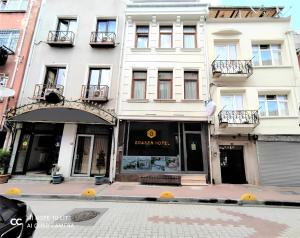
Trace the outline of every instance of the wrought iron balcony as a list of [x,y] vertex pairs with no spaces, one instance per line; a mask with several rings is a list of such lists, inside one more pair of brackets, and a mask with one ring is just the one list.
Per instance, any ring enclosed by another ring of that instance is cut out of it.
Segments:
[[49,31],[48,36],[47,42],[50,46],[65,47],[72,47],[74,42],[75,35],[74,32],[70,31]]
[[230,76],[236,75],[248,78],[248,77],[252,75],[253,71],[252,62],[251,60],[214,60],[212,63],[212,72],[214,77],[218,78],[221,76],[225,76],[232,75]]
[[40,100],[46,100],[46,96],[50,94],[50,93],[54,93],[62,97],[64,89],[64,87],[63,85],[59,85],[43,84],[36,84],[35,87],[34,92],[33,99]]
[[82,90],[81,99],[84,101],[100,101],[104,102],[108,101],[108,97],[109,87],[106,85],[84,85],[82,86]]
[[93,32],[92,31],[90,40],[90,44],[92,47],[107,48],[111,48],[115,47],[115,42],[116,36],[114,32]]
[[258,125],[259,123],[259,115],[258,110],[221,110],[218,115],[219,123],[220,127],[226,127],[229,125],[227,124],[242,125],[248,125],[254,127]]

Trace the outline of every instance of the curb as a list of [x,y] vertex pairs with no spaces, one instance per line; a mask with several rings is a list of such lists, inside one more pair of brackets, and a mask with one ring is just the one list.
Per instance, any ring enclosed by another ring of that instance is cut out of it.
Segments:
[[128,196],[108,196],[102,195],[94,197],[89,198],[83,197],[80,195],[68,195],[64,194],[60,195],[54,194],[45,195],[37,194],[24,194],[19,196],[7,196],[7,197],[19,199],[22,198],[47,199],[51,199],[74,200],[81,200],[104,201],[120,201],[127,202],[125,201],[134,202],[134,201],[141,202],[153,202],[166,203],[199,204],[211,204],[209,205],[216,204],[234,205],[243,206],[269,206],[275,207],[273,206],[282,207],[300,207],[300,202],[280,201],[251,201],[228,199],[206,198],[205,199],[189,198],[184,198],[164,199],[156,197],[150,197]]

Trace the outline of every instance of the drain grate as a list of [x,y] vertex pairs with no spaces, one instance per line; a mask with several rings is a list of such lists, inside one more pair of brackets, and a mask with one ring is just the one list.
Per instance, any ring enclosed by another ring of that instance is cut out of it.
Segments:
[[71,215],[71,221],[74,222],[78,222],[87,221],[92,219],[98,216],[99,214],[98,212],[94,211],[82,211]]

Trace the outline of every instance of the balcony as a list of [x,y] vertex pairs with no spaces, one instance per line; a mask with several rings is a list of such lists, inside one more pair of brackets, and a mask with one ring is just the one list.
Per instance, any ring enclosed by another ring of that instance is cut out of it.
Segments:
[[50,103],[57,103],[63,100],[63,96],[64,86],[62,85],[58,85],[40,84],[36,84],[35,87],[34,92],[33,99],[46,101]]
[[250,60],[214,60],[212,63],[212,69],[213,77],[217,79],[245,79],[251,76],[253,73],[252,61]]
[[259,115],[258,110],[221,110],[218,115],[219,123],[219,127],[224,129],[225,128],[232,128],[233,130],[230,131],[234,132],[234,128],[235,129],[237,129],[237,133],[244,133],[242,132],[248,133],[252,131],[259,123]]
[[73,47],[74,43],[75,34],[71,31],[49,31],[48,36],[47,42],[50,46],[55,47]]
[[109,87],[106,85],[83,85],[82,88],[81,99],[84,101],[93,101],[104,102],[108,101],[108,97]]
[[115,39],[116,37],[115,33],[111,32],[92,32],[91,34],[90,43],[91,47],[98,48],[114,48],[115,46]]

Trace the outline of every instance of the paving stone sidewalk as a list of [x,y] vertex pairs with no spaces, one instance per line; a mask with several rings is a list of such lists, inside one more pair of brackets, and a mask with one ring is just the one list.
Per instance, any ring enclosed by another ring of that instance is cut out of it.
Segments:
[[0,184],[0,194],[4,194],[9,188],[16,187],[21,189],[22,195],[31,196],[48,196],[52,195],[57,197],[70,196],[79,197],[84,189],[89,188],[95,189],[99,198],[128,198],[132,197],[139,198],[158,198],[160,194],[165,191],[172,192],[176,198],[205,199],[226,199],[239,200],[241,195],[249,192],[255,194],[258,201],[275,201],[300,202],[300,187],[270,187],[264,186],[242,185],[224,184],[218,185],[196,186],[165,186],[143,185],[138,183],[116,182],[111,185],[107,184],[95,186],[92,181],[87,182],[66,182],[57,185],[44,183],[29,183],[17,184],[19,183],[11,184],[13,183]]

